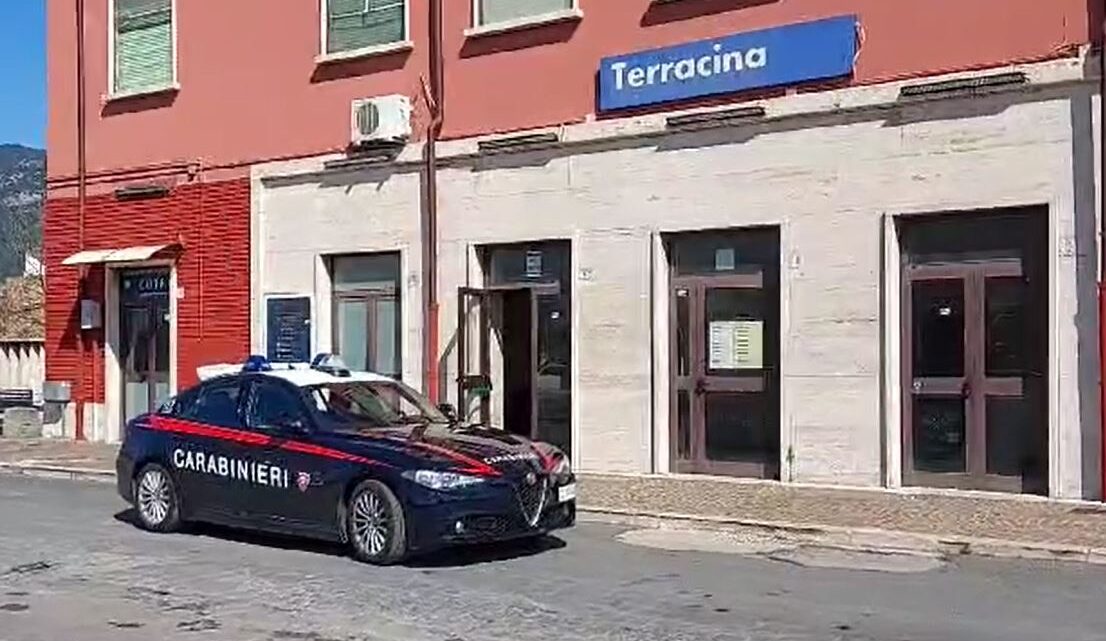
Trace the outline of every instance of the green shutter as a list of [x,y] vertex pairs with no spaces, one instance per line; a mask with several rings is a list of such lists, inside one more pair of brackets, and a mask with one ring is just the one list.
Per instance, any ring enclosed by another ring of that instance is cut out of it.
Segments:
[[115,0],[114,93],[127,93],[169,86],[173,81],[173,45],[171,0]]
[[572,0],[480,0],[480,17],[479,24],[484,25],[540,15],[572,8]]
[[405,35],[405,0],[328,0],[328,26],[327,53],[335,53],[402,41]]

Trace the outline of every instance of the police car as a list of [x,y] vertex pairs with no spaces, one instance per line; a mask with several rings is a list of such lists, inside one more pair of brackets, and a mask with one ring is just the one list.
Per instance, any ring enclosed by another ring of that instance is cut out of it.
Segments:
[[497,430],[465,426],[401,382],[372,373],[348,371],[335,357],[320,356],[310,365],[275,366],[256,356],[243,365],[220,365],[200,368],[200,383],[166,403],[158,412],[137,417],[127,424],[117,462],[118,492],[134,506],[141,527],[156,532],[174,531],[185,521],[201,521],[332,540],[348,544],[355,558],[374,564],[392,564],[414,554],[456,544],[537,536],[575,524],[575,479],[565,454],[557,448]]

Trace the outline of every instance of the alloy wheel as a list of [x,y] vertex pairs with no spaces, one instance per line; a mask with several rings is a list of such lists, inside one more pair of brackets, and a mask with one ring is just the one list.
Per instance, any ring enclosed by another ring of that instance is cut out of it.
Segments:
[[164,472],[157,468],[144,471],[139,481],[137,491],[137,506],[144,521],[151,526],[155,527],[165,522],[171,510],[171,496],[170,483]]
[[371,491],[366,491],[357,496],[352,511],[352,532],[356,540],[357,545],[370,556],[380,556],[387,548],[389,543],[390,529],[390,517],[384,503],[378,495]]

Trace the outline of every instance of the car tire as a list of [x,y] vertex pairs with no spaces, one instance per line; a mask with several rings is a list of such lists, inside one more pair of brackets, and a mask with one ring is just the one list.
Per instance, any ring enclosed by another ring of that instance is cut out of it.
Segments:
[[135,477],[134,494],[134,503],[139,525],[148,531],[164,533],[176,531],[181,525],[179,492],[173,478],[165,468],[157,464],[150,464],[143,467]]
[[390,565],[403,561],[407,552],[406,526],[403,508],[396,496],[385,484],[374,480],[368,480],[359,484],[350,495],[347,507],[346,522],[348,539],[354,559],[374,565]]

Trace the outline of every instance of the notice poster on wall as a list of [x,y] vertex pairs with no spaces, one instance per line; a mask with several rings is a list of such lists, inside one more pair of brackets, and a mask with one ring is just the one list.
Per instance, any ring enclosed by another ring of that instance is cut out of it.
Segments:
[[739,320],[737,321],[712,321],[709,326],[709,369],[716,370],[762,369],[763,365],[763,321],[749,320]]

